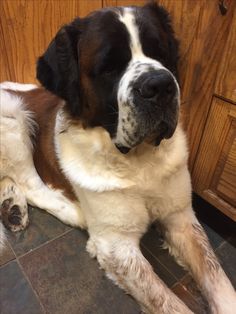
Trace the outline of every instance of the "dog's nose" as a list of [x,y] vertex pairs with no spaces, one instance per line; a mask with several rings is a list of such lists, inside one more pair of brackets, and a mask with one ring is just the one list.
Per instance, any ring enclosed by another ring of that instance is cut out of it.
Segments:
[[174,80],[172,76],[168,71],[164,70],[160,70],[158,71],[154,71],[145,75],[141,84],[141,87],[139,88],[140,94],[143,98],[148,99],[154,99],[158,98],[158,99],[170,96],[173,96],[175,92],[175,84]]

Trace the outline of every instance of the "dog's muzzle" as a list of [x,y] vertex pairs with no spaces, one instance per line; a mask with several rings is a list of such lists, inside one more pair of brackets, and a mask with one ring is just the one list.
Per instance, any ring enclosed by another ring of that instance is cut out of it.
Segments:
[[178,96],[178,87],[176,81],[171,73],[168,70],[162,69],[160,70],[154,70],[146,72],[140,75],[136,81],[130,84],[132,86],[133,100],[130,106],[130,110],[135,127],[132,128],[129,124],[124,123],[122,127],[125,132],[125,138],[124,143],[115,143],[120,152],[126,154],[133,147],[137,145],[146,139],[154,145],[159,145],[163,139],[167,139],[172,136],[176,128],[178,117],[178,109],[179,105]]

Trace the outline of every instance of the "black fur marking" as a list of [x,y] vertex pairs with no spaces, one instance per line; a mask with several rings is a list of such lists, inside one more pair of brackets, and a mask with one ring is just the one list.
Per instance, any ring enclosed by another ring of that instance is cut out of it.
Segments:
[[178,81],[178,74],[177,65],[179,57],[178,46],[178,42],[175,37],[173,29],[171,23],[170,17],[168,13],[164,8],[160,6],[155,3],[150,3],[140,9],[136,11],[136,18],[137,24],[139,28],[140,38],[142,45],[143,50],[145,55],[156,60],[160,62],[175,75],[175,76]]
[[80,101],[79,82],[78,48],[77,46],[80,34],[79,27],[79,19],[78,19],[72,23],[61,28],[54,39],[50,44],[43,56],[38,59],[37,68],[37,78],[45,88],[67,101],[68,106],[72,115],[76,116],[81,113]]

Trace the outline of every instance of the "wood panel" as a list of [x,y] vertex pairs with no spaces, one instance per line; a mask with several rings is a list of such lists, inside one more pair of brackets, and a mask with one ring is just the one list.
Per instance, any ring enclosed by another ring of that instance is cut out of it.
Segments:
[[103,6],[105,7],[109,6],[107,7],[114,6],[128,6],[135,5],[139,6],[143,5],[147,3],[147,0],[103,0]]
[[226,46],[225,46],[223,55],[217,77],[216,85],[215,90],[215,94],[219,95],[231,101],[236,102],[236,9],[234,12],[234,16],[232,25],[230,29],[230,32]]
[[236,135],[235,137],[236,132],[236,121],[234,121],[235,123],[232,123],[232,127],[231,131],[233,138],[234,136],[233,142],[228,152],[226,159],[220,160],[220,164],[216,166],[222,168],[222,171],[219,180],[216,185],[216,188],[217,194],[221,196],[222,198],[227,200],[232,206],[236,207]]
[[204,129],[212,98],[214,91],[215,79],[216,79],[219,66],[230,28],[236,3],[234,0],[228,2],[228,11],[226,15],[222,16],[218,7],[218,1],[208,1],[206,0],[200,11],[198,28],[193,42],[188,60],[185,82],[184,88],[183,92],[188,100],[184,106],[185,118],[187,122],[187,131],[189,140],[190,156],[189,165],[191,172],[193,168]]
[[193,173],[193,184],[196,192],[208,201],[221,210],[234,220],[236,220],[236,140],[236,106],[228,103],[218,98],[214,97],[202,140]]
[[84,0],[79,1],[75,0],[66,1],[62,0],[0,0],[0,11],[1,15],[0,28],[0,41],[1,63],[0,81],[9,80],[21,82],[35,82],[35,68],[36,58],[43,52],[58,29],[62,25],[69,22],[77,16],[84,16],[89,12],[102,6],[102,0],[94,0],[90,1]]

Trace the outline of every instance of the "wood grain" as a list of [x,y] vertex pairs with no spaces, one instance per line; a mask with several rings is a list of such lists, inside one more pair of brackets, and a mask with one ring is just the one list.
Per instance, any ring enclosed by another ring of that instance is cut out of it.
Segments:
[[228,103],[218,98],[214,97],[202,140],[192,176],[195,192],[221,210],[234,220],[236,220],[236,210],[235,206],[236,200],[236,128],[236,106]]
[[236,8],[234,11],[234,15],[232,24],[230,28],[230,32],[224,51],[218,72],[215,90],[215,94],[219,95],[227,99],[236,103]]
[[[236,137],[234,137],[234,140],[230,149],[227,155],[227,160],[226,158],[224,165],[223,163],[222,172],[219,181],[216,187],[216,189],[218,193],[222,198],[227,200],[232,206],[236,207]],[[236,134],[236,121],[234,121],[234,134]]]
[[189,166],[191,171],[193,169],[199,146],[203,133],[214,90],[215,82],[224,49],[228,36],[229,30],[231,25],[236,2],[232,0],[228,2],[228,9],[227,16],[222,16],[218,8],[218,1],[205,1],[200,10],[199,22],[197,31],[189,53],[185,82],[186,82],[183,88],[183,92],[188,100],[184,106],[185,118],[187,122],[187,131],[189,140],[190,154]]
[[0,2],[0,10],[1,14],[0,31],[1,66],[0,81],[9,80],[21,82],[35,82],[35,66],[37,57],[42,54],[51,40],[62,25],[69,22],[77,16],[84,16],[89,12],[102,6],[102,0],[94,0],[90,1],[82,0],[79,1],[75,0],[66,1],[62,0],[5,0]]

